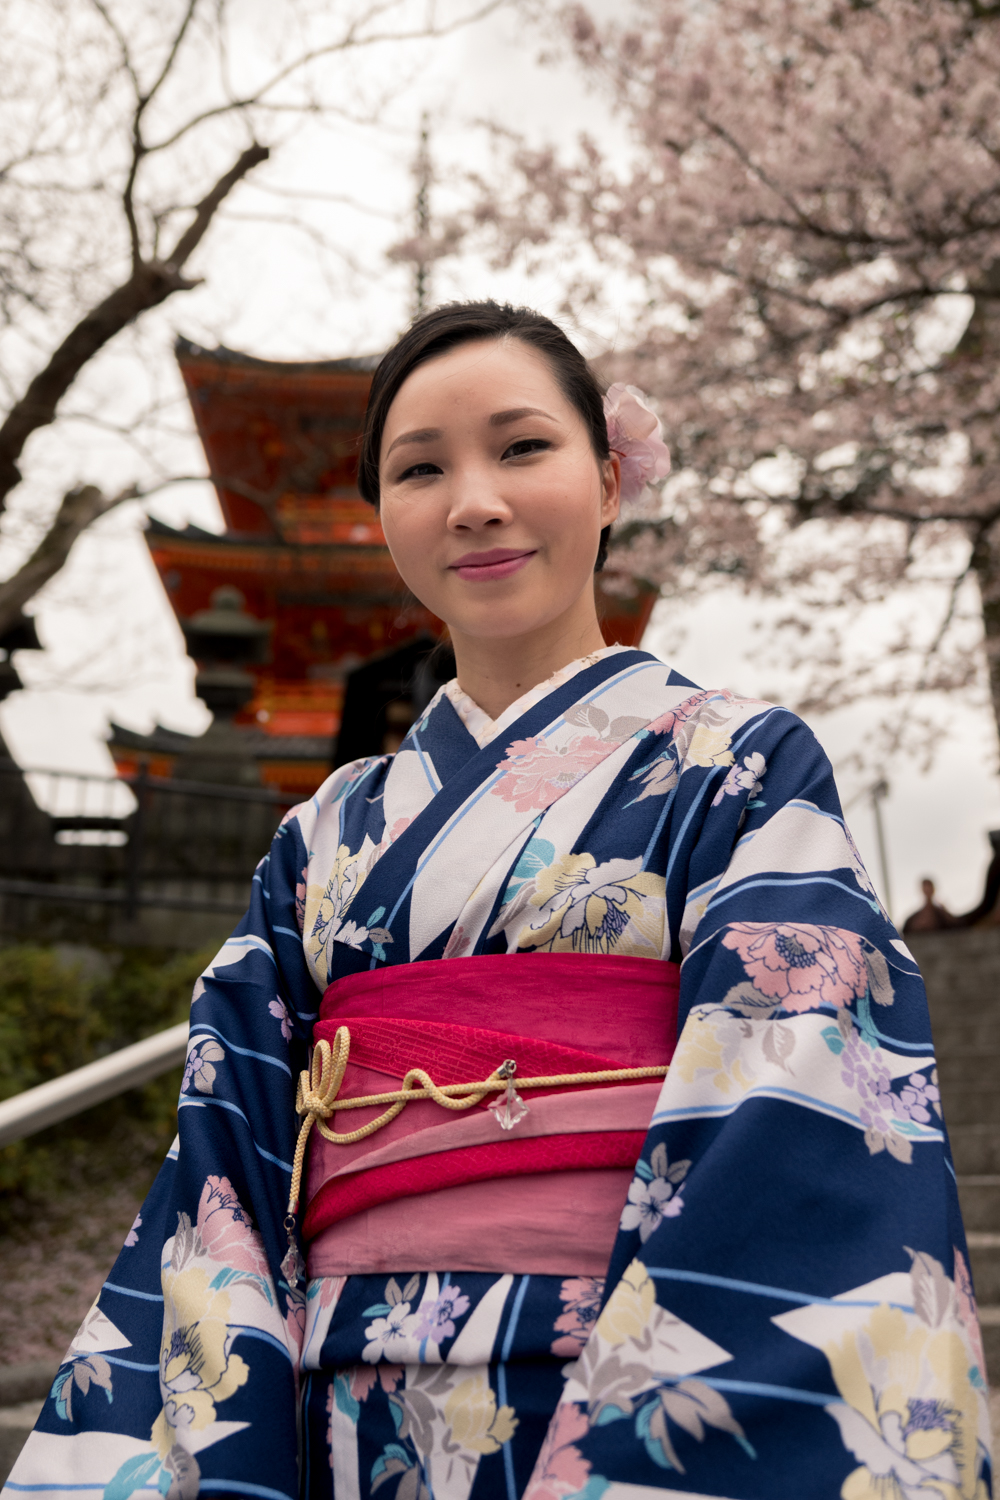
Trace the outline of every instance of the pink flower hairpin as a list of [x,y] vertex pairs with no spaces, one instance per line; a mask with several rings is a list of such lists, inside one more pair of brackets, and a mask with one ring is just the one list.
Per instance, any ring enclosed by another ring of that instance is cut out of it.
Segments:
[[621,458],[621,497],[624,504],[638,499],[646,485],[653,479],[664,478],[670,471],[671,463],[669,450],[661,437],[662,427],[659,419],[646,404],[643,393],[635,387],[616,383],[610,387],[604,398],[604,405],[610,449]]

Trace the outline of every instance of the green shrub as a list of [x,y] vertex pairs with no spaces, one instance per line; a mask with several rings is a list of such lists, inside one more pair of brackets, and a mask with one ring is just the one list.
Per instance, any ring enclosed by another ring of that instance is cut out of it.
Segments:
[[[187,954],[147,949],[79,950],[30,944],[0,946],[0,1099],[14,1095],[187,1018],[193,983],[212,953]],[[26,1139],[0,1147],[0,1225],[27,1217],[39,1196],[51,1201],[66,1184],[133,1173],[143,1165],[155,1170],[176,1128],[176,1107],[181,1070],[176,1070]]]

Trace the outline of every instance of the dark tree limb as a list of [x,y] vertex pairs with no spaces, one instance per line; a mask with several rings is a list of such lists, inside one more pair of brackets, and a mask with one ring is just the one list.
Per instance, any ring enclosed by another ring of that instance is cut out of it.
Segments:
[[96,485],[81,485],[67,492],[53,521],[33,553],[11,577],[0,583],[0,635],[4,634],[17,620],[24,606],[64,565],[71,549],[80,534],[94,521],[124,501],[135,497],[135,488],[131,487],[108,499]]
[[129,277],[77,323],[29,385],[23,396],[11,409],[0,429],[0,510],[21,477],[17,462],[30,435],[53,422],[58,404],[85,365],[107,343],[139,316],[167,299],[173,292],[191,289],[199,283],[182,275],[183,267],[204,236],[218,207],[236,184],[270,155],[267,147],[255,144],[247,149],[196,206],[192,222],[163,259],[140,261]]

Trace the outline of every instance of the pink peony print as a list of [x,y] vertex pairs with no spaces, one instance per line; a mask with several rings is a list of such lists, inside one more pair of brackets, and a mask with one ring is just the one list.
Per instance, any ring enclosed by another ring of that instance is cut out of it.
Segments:
[[733,922],[722,939],[724,946],[737,952],[753,985],[768,998],[779,1000],[785,1010],[804,1013],[826,1004],[847,1008],[854,999],[865,995],[868,984],[868,973],[860,935],[842,929],[805,923]]
[[595,1324],[605,1283],[603,1278],[593,1277],[576,1277],[563,1280],[560,1290],[560,1298],[566,1309],[555,1322],[553,1330],[562,1335],[551,1344],[551,1353],[560,1358],[576,1358],[581,1354]]
[[541,737],[512,742],[507,748],[505,760],[497,765],[503,774],[492,790],[494,794],[513,804],[518,812],[539,811],[548,808],[615,749],[618,742],[590,735],[577,737],[568,746],[558,747],[550,745]]
[[129,1231],[124,1242],[125,1247],[133,1247],[137,1244],[139,1239],[138,1230],[142,1225],[142,1219],[141,1214],[137,1214]]
[[585,1488],[590,1477],[591,1465],[574,1444],[588,1433],[588,1422],[585,1409],[573,1403],[563,1403],[557,1409],[550,1424],[533,1472],[523,1496],[523,1500],[560,1500]]
[[648,733],[666,735],[671,734],[700,711],[710,700],[720,698],[730,701],[734,695],[725,691],[703,690],[693,695],[676,707],[665,712],[646,726]]
[[197,1228],[206,1251],[212,1258],[223,1262],[231,1269],[270,1278],[270,1271],[262,1240],[242,1206],[227,1177],[209,1176],[202,1191],[197,1214]]

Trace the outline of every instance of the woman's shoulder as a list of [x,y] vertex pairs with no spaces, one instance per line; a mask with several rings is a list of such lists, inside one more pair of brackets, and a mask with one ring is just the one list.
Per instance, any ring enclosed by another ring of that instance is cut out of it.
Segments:
[[370,798],[377,784],[382,781],[394,757],[385,754],[365,757],[346,763],[332,771],[309,798],[289,808],[282,821],[281,829],[294,824],[301,832],[308,846],[310,834],[317,826],[332,819],[338,819],[344,800],[353,794],[362,794]]

